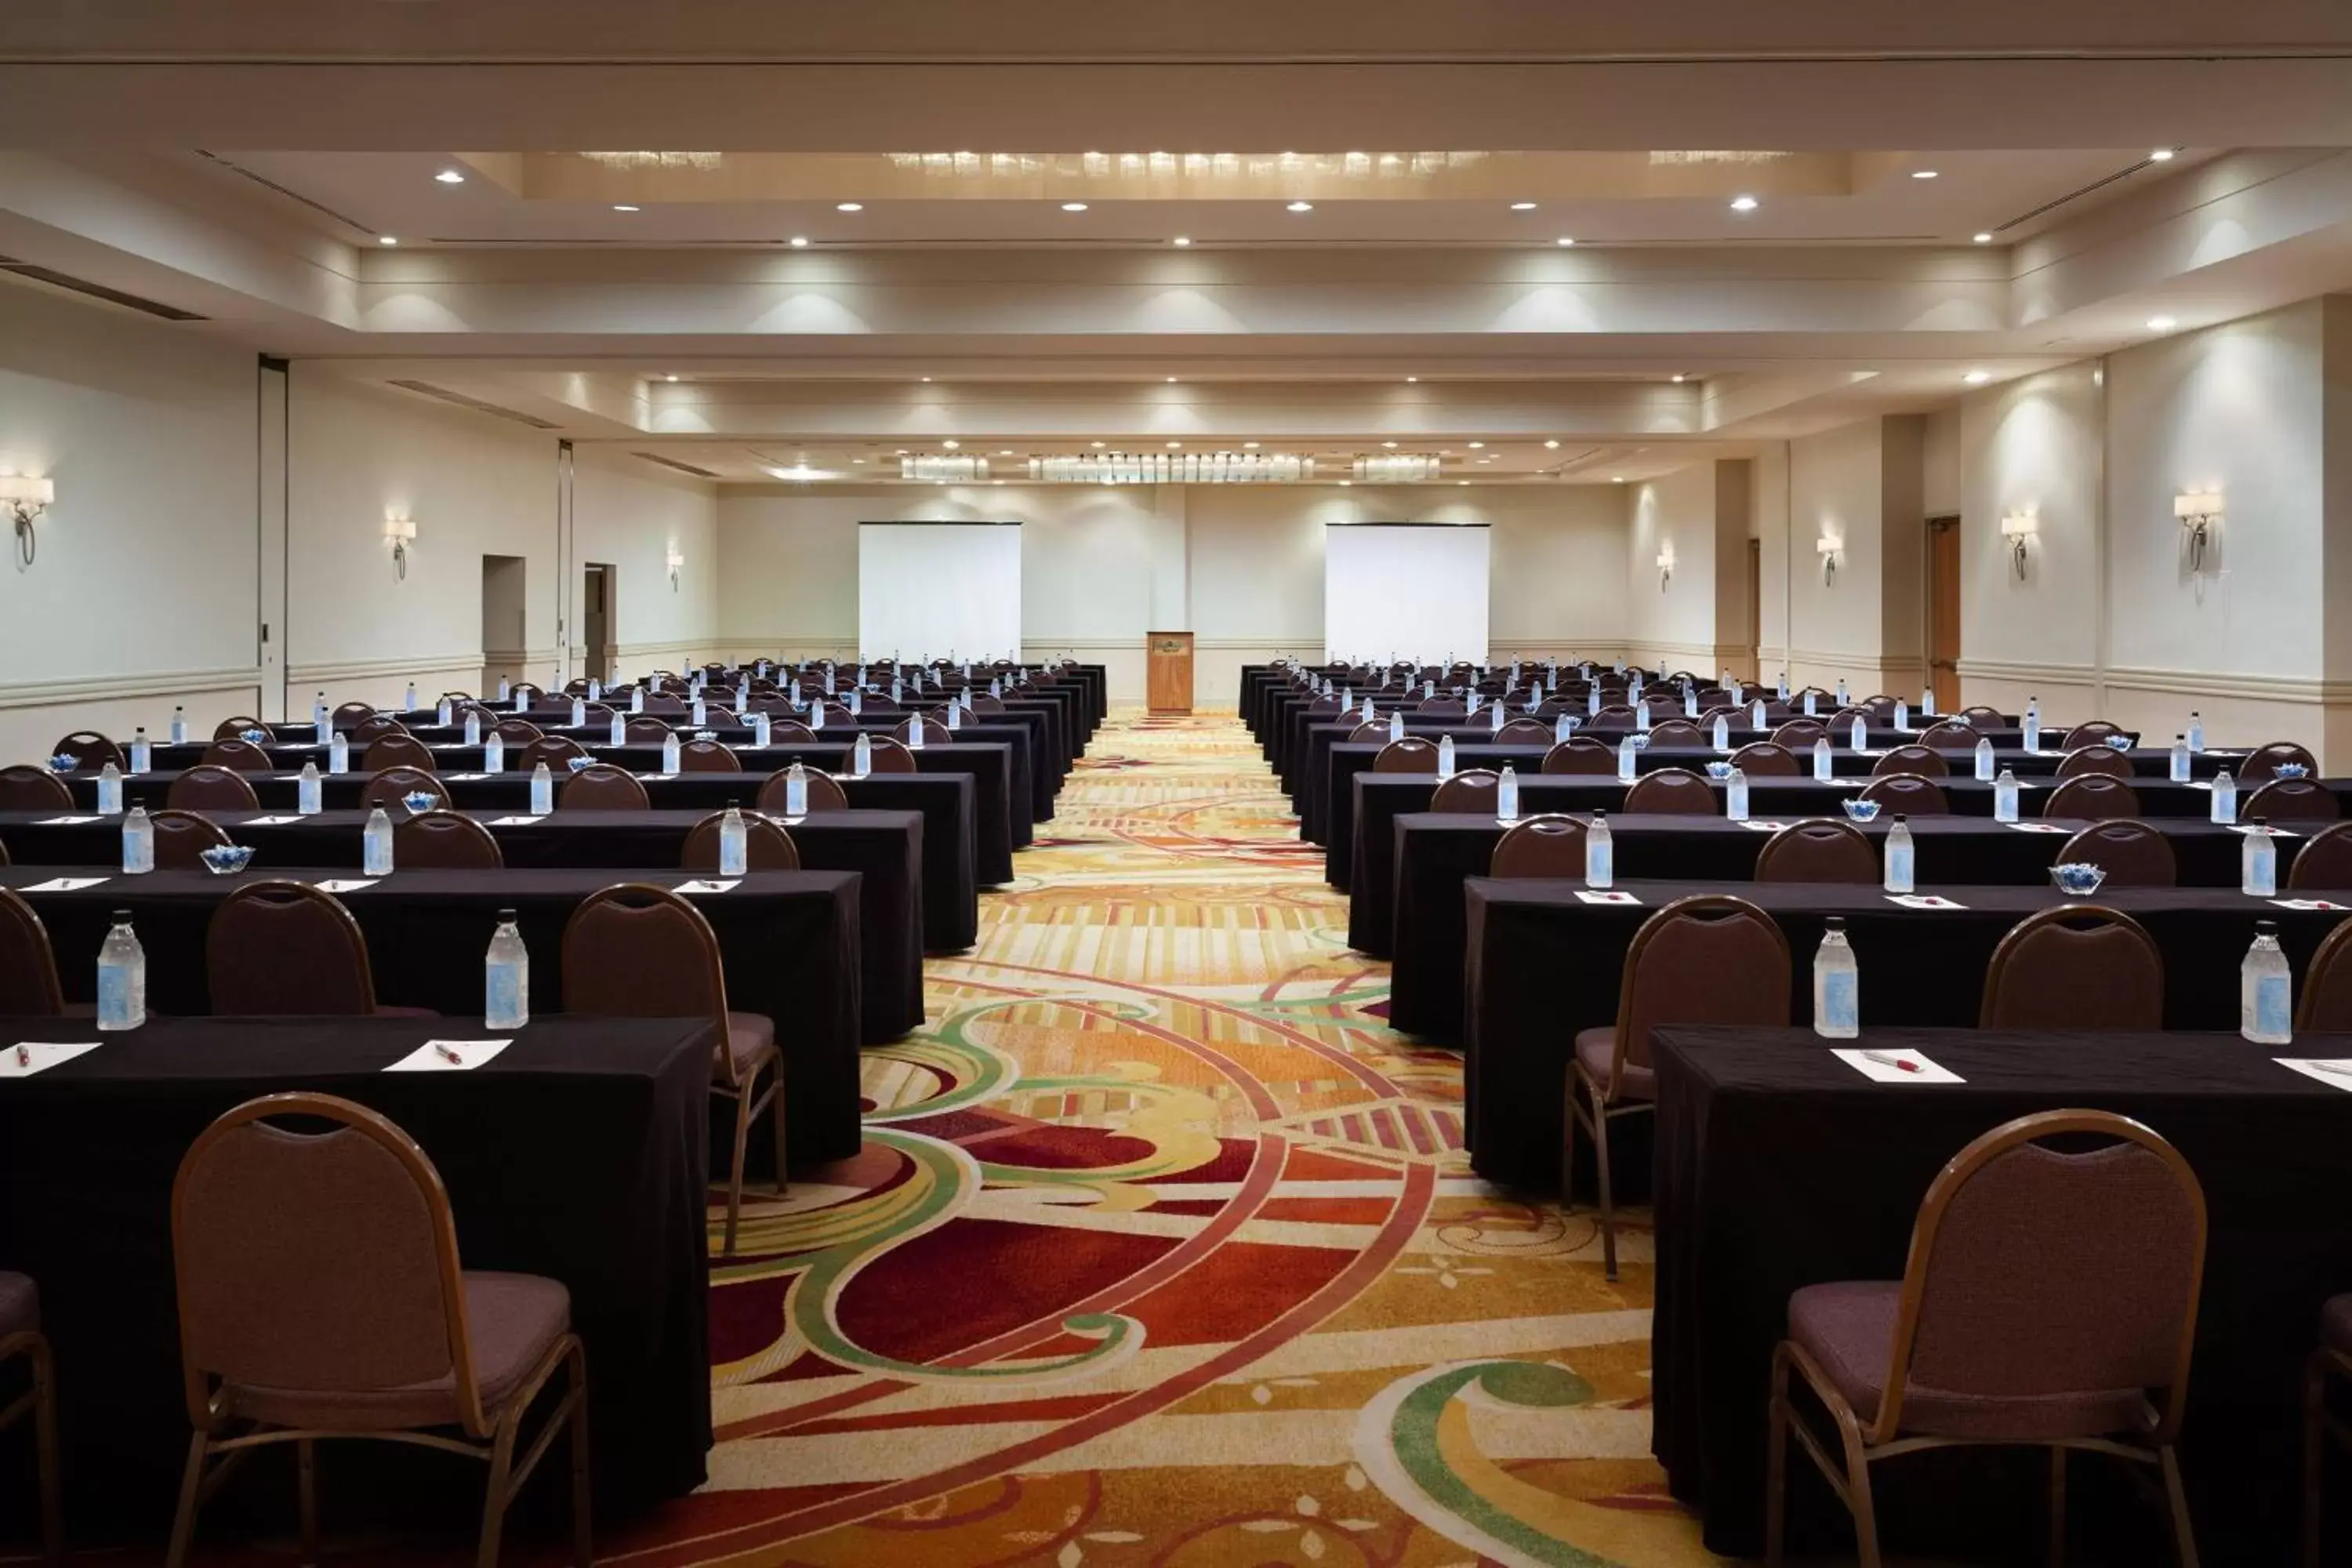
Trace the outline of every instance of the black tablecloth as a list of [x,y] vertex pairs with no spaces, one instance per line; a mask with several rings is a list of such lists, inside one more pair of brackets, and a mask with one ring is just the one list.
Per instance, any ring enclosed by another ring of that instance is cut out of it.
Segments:
[[[1391,895],[1377,908],[1369,884],[1351,896],[1351,915],[1360,908],[1368,923],[1388,922],[1387,954],[1392,958],[1391,1024],[1402,1031],[1452,1040],[1463,1026],[1464,882],[1486,873],[1504,828],[1491,817],[1423,813],[1397,817]],[[1981,817],[1945,816],[1913,820],[1917,881],[2041,887],[2073,831],[2092,825],[2074,821],[2004,825]],[[1743,882],[1751,880],[1758,855],[1771,835],[1762,818],[1746,826],[1722,818],[1643,815],[1610,817],[1616,872],[1623,877],[1674,881]],[[2179,860],[2182,886],[2231,888],[2242,885],[2243,837],[2227,826],[2196,819],[2157,818]],[[2302,837],[2283,832],[2277,842],[2282,885]],[[1884,816],[1861,830],[1882,841],[1894,823]]]
[[[1872,1028],[1858,1041],[1823,1042],[1807,1032],[1669,1028],[1657,1033],[1656,1237],[1653,1444],[1677,1496],[1703,1511],[1707,1547],[1735,1556],[1759,1551],[1770,1350],[1785,1331],[1788,1295],[1808,1283],[1902,1278],[1916,1207],[1940,1166],[1975,1137],[2021,1114],[2058,1108],[2100,1108],[2139,1119],[2174,1143],[2195,1171],[2208,1203],[2209,1245],[2182,1439],[2182,1470],[2207,1562],[2288,1563],[2298,1513],[2298,1376],[2321,1300],[2352,1284],[2352,1097],[2273,1063],[2272,1057],[2352,1057],[2352,1037],[2309,1037],[2280,1048],[2222,1035],[2058,1035]],[[1980,1533],[2025,1560],[2041,1538],[2042,1460],[2030,1454],[2007,1475],[1950,1453],[1919,1455],[1873,1467],[1887,1549],[1946,1558]],[[1948,1086],[1877,1085],[1831,1057],[1830,1045],[1920,1049],[1969,1081]],[[1811,1544],[1851,1559],[1852,1536],[1824,1486],[1791,1443],[1792,1522]],[[2169,1562],[2157,1510],[2141,1502],[2080,1523],[2122,1561]],[[2109,1462],[2077,1458],[2075,1482],[2095,1482]]]
[[[381,1069],[430,1038],[486,1038],[478,1020],[159,1020],[30,1079],[0,1081],[0,1259],[37,1278],[58,1366],[67,1484],[74,1495],[77,1536],[111,1538],[131,1520],[149,1528],[168,1518],[187,1438],[172,1270],[169,1203],[175,1171],[188,1146],[214,1118],[254,1096],[299,1089],[343,1095],[382,1112],[416,1139],[444,1178],[465,1268],[545,1274],[564,1283],[588,1353],[593,1460],[599,1504],[620,1505],[683,1494],[702,1481],[711,1440],[706,1259],[709,1026],[693,1020],[543,1020],[513,1033],[508,1049],[471,1073],[384,1073]],[[99,1038],[85,1021],[0,1019],[0,1044]],[[442,1458],[429,1475],[471,1501],[482,1477]],[[268,1469],[283,1515],[291,1520],[291,1486]],[[12,1510],[30,1485],[5,1489]]]
[[[919,1021],[921,995],[887,987],[879,1005],[898,1009],[878,1028],[867,1020],[876,1001],[860,984],[859,877],[840,870],[751,874],[726,893],[687,895],[708,919],[719,943],[731,1008],[773,1017],[787,1066],[789,1155],[803,1164],[851,1157],[860,1146],[860,1046],[904,1033],[909,1005]],[[531,1002],[534,1016],[562,1008],[562,930],[579,902],[614,879],[588,870],[535,869],[494,873],[415,868],[338,895],[362,927],[380,1004],[430,1008],[457,1024],[482,1016],[485,954],[499,909],[515,908],[531,963]],[[0,883],[27,900],[48,931],[68,1000],[94,1000],[96,959],[113,910],[129,909],[148,960],[150,1008],[158,1016],[188,1016],[210,1013],[205,934],[213,911],[233,889],[262,876],[219,877],[205,871],[161,871],[133,878],[87,867],[72,874],[107,879],[98,887],[68,891],[28,891],[60,874],[57,868],[0,867]],[[632,879],[673,888],[689,878],[677,871],[638,872]],[[309,882],[355,876],[311,868],[273,873]]]
[[[1473,879],[1467,884],[1465,1112],[1474,1168],[1491,1179],[1551,1187],[1557,1181],[1564,1067],[1575,1031],[1613,1022],[1626,949],[1641,922],[1676,897],[1733,891],[1769,911],[1790,939],[1794,1020],[1811,1022],[1811,964],[1828,915],[1844,916],[1860,970],[1863,1018],[1873,1026],[1969,1026],[1979,1017],[1984,973],[1999,938],[2027,914],[2067,900],[2049,888],[1920,885],[1968,907],[1923,911],[1896,905],[1876,889],[1815,885],[1620,882],[1640,905],[1588,905],[1576,897],[1580,884],[1567,881]],[[2292,910],[2232,889],[2111,889],[2095,901],[2130,913],[2146,926],[2161,951],[2167,974],[2166,1025],[2173,1028],[2236,1027],[2240,963],[2260,920],[2274,920],[2298,981],[2313,951],[2343,913]]]

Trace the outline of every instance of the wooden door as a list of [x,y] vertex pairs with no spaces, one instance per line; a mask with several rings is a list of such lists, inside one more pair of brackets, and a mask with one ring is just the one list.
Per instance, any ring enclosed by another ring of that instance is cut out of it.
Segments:
[[1961,704],[1960,681],[1957,668],[1961,652],[1960,581],[1961,568],[1959,520],[1956,515],[1928,519],[1930,540],[1930,595],[1929,670],[1939,712],[1955,713]]

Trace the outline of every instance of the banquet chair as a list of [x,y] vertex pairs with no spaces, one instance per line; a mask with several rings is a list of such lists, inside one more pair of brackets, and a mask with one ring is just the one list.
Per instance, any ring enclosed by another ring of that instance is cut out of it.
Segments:
[[392,767],[406,767],[429,773],[436,771],[435,754],[426,743],[405,731],[383,736],[369,744],[362,761],[362,771],[377,774]]
[[1541,774],[1613,777],[1618,770],[1615,749],[1590,736],[1571,735],[1570,739],[1551,745],[1539,766]]
[[44,925],[29,904],[15,892],[0,888],[0,1017],[57,1017],[64,1012],[62,991],[52,946]]
[[1814,698],[1816,712],[1825,712],[1836,705],[1835,693],[1831,689],[1818,685],[1793,689],[1786,705],[1791,711],[1801,714],[1806,696]]
[[[183,1568],[191,1548],[198,1509],[231,1467],[256,1447],[296,1445],[301,1562],[320,1563],[313,1455],[320,1439],[371,1438],[427,1447],[486,1461],[489,1479],[475,1563],[495,1568],[507,1510],[561,1430],[569,1434],[572,1552],[577,1568],[592,1563],[585,1366],[563,1284],[540,1276],[463,1269],[448,1194],[436,1169],[416,1143],[383,1116],[344,1099],[312,1093],[279,1093],[245,1102],[213,1121],[184,1155],[172,1192],[172,1235],[185,1398],[193,1432],[166,1563]],[[527,1442],[522,1424],[560,1369],[565,1387]],[[272,1123],[287,1117],[334,1124],[325,1132],[297,1132]]]
[[2177,858],[2168,838],[2147,821],[2117,819],[2101,821],[2074,834],[2060,850],[2053,863],[2085,862],[2099,866],[2106,874],[2104,886],[2171,888],[2178,884]]
[[2062,750],[2069,752],[2095,745],[2112,752],[2117,749],[2109,744],[2109,737],[2127,734],[2121,727],[2103,720],[2094,720],[2076,724],[2067,731],[2061,745]]
[[649,715],[683,716],[690,711],[690,705],[686,699],[669,691],[650,689],[644,700],[643,712]]
[[821,717],[824,727],[840,731],[855,731],[857,727],[857,718],[850,712],[845,704],[837,700],[821,698],[811,698],[809,711],[813,717]]
[[166,805],[173,809],[185,811],[257,811],[260,805],[255,790],[240,773],[208,762],[185,771],[171,784],[166,793]]
[[[786,1124],[782,1064],[771,1018],[730,1010],[719,943],[707,920],[689,901],[668,889],[646,884],[620,884],[596,891],[576,907],[562,939],[563,1008],[568,1013],[611,1016],[707,1016],[716,1029],[710,1093],[734,1102],[736,1111],[722,1256],[732,1257],[736,1249],[750,1130],[762,1110],[772,1110],[777,1195],[786,1190]],[[765,1091],[758,1087],[763,1072],[770,1078]]]
[[1638,722],[1638,717],[1633,708],[1622,702],[1611,701],[1591,713],[1588,721],[1588,727],[1603,728],[1633,729]]
[[1927,747],[1944,750],[1972,749],[1980,738],[1971,727],[1957,721],[1944,719],[1930,726],[1921,733],[1918,743]]
[[1533,717],[1541,720],[1547,719],[1555,720],[1561,715],[1575,712],[1580,717],[1583,705],[1581,701],[1572,702],[1566,697],[1555,694],[1545,699],[1538,707]]
[[68,786],[46,767],[21,763],[0,767],[0,810],[15,811],[72,810],[75,799]]
[[203,852],[212,848],[228,847],[233,842],[225,829],[206,817],[187,810],[163,809],[150,813],[149,824],[153,835],[154,865],[158,870],[194,870],[204,868]]
[[1626,791],[1622,810],[1628,814],[1720,815],[1720,803],[1706,778],[1685,768],[1665,768],[1642,775]]
[[562,687],[562,691],[566,696],[585,697],[590,689],[590,682],[588,677],[581,676],[567,680]]
[[1650,735],[1650,743],[1654,746],[1692,747],[1705,748],[1708,743],[1708,736],[1696,723],[1685,719],[1676,719],[1654,723]]
[[370,704],[358,701],[350,701],[339,705],[332,710],[330,720],[331,730],[338,731],[347,731],[377,716],[377,710]]
[[121,771],[127,767],[126,759],[121,748],[105,736],[97,732],[85,731],[70,733],[57,742],[50,751],[52,755],[70,755],[76,758],[79,768],[95,773],[110,762]]
[[241,739],[246,731],[252,730],[268,731],[268,727],[258,719],[239,715],[222,720],[215,729],[212,739],[215,741],[226,739]]
[[[797,871],[802,868],[796,846],[782,825],[754,808],[742,813],[746,827],[746,866],[752,871]],[[719,868],[720,828],[725,817],[724,809],[708,814],[695,824],[683,844],[679,864],[682,869],[716,873]]]
[[2340,805],[2333,791],[2310,777],[2273,778],[2240,800],[2239,820],[2335,820],[2341,816]]
[[649,711],[630,716],[625,725],[625,739],[630,742],[650,742],[657,744],[665,740],[672,731],[666,720]]
[[1932,779],[1949,777],[1949,768],[1944,756],[1931,748],[1917,744],[1904,744],[1890,749],[1874,762],[1871,772],[1874,777],[1897,773],[1907,773]]
[[383,738],[391,735],[405,735],[407,731],[402,723],[387,715],[379,713],[364,719],[352,726],[346,736],[347,744],[365,750]]
[[2055,776],[2063,782],[2086,776],[2103,776],[2127,781],[2137,776],[2137,770],[2127,755],[2104,743],[2095,743],[2067,751],[2056,768]]
[[1721,1024],[1784,1026],[1789,1023],[1791,966],[1787,939],[1769,916],[1753,903],[1727,894],[1679,898],[1647,919],[1635,933],[1625,955],[1615,1024],[1577,1032],[1565,1086],[1561,1194],[1563,1213],[1573,1210],[1574,1138],[1580,1123],[1594,1140],[1606,1278],[1617,1279],[1616,1238],[1607,1130],[1612,1121],[1654,1110],[1656,1084],[1650,1056],[1650,1031],[1665,1025]]
[[730,748],[717,741],[688,740],[679,747],[679,768],[682,773],[739,773],[742,771],[740,761]]
[[2020,921],[2003,936],[1991,956],[1984,982],[1979,1018],[1981,1028],[2051,1030],[2158,1030],[2163,1027],[2165,978],[2161,952],[2145,929],[2126,914],[2094,903],[2047,908]]
[[1494,848],[1487,875],[1496,878],[1582,878],[1585,873],[1585,824],[1577,818],[1561,814],[1545,814],[1523,819],[1507,830]]
[[404,868],[427,868],[499,870],[504,868],[503,855],[495,837],[477,820],[453,811],[436,809],[409,818],[394,827],[394,864]]
[[715,701],[708,701],[705,708],[704,728],[719,729],[748,727],[748,721],[732,709]]
[[[838,780],[822,769],[804,766],[807,810],[812,813],[847,810],[848,803],[845,792]],[[761,784],[755,798],[756,809],[784,820],[789,773],[787,770],[777,770]]]
[[1467,769],[1442,781],[1434,791],[1428,809],[1434,813],[1495,816],[1498,808],[1499,773],[1488,769]]
[[628,771],[610,764],[597,763],[571,775],[558,789],[556,800],[558,810],[650,810],[650,800],[644,784]]
[[1788,721],[1776,727],[1769,738],[1771,742],[1793,752],[1801,749],[1809,750],[1818,742],[1829,736],[1828,726],[1819,719],[1796,718]]
[[520,705],[519,710],[525,710],[539,704],[545,695],[544,689],[530,681],[520,681],[509,684],[507,698],[508,703]]
[[200,759],[203,764],[233,770],[238,773],[268,773],[274,771],[274,765],[268,754],[260,746],[241,739],[231,738],[215,741],[209,744]]
[[26,1275],[0,1270],[0,1367],[21,1359],[26,1363],[28,1389],[0,1409],[0,1430],[5,1430],[29,1414],[33,1418],[42,1541],[42,1559],[48,1568],[61,1568],[66,1560],[59,1475],[60,1459],[55,1378],[49,1343],[42,1331],[39,1296],[36,1282]]
[[1773,741],[1759,741],[1738,748],[1729,758],[1731,764],[1750,777],[1801,777],[1805,770],[1795,754],[1786,746]]
[[454,803],[447,786],[433,773],[409,765],[397,765],[374,772],[361,790],[360,809],[383,808],[389,815],[406,811],[405,796],[420,791],[435,796],[434,810],[450,810]]
[[901,726],[896,737],[903,744],[919,729],[926,746],[953,744],[955,736],[941,721],[925,715],[908,718]]
[[585,725],[600,731],[607,731],[612,721],[616,715],[616,710],[606,702],[600,700],[582,702],[583,721]]
[[2352,1294],[2340,1294],[2324,1302],[2319,1314],[2319,1344],[2306,1363],[2304,1399],[2304,1472],[2302,1544],[2304,1568],[2321,1568],[2322,1495],[2326,1447],[2330,1441],[2352,1455],[2352,1423],[2330,1411],[2327,1399],[2333,1381],[2352,1382]]
[[1374,759],[1372,771],[1377,773],[1434,773],[1436,767],[1437,744],[1422,737],[1407,736],[1386,744]]
[[1870,839],[1850,822],[1829,818],[1811,818],[1791,823],[1768,838],[1758,857],[1752,880],[1761,883],[1876,884],[1881,877],[1879,856]]
[[2297,1032],[2352,1032],[2352,921],[2338,921],[2315,952],[2305,973],[2302,995],[2294,1026]]
[[2140,812],[2137,791],[2124,780],[2101,773],[2086,773],[2066,779],[2043,801],[2042,814],[2044,818],[2074,818],[2098,821],[2137,817]]
[[1972,705],[1963,709],[1958,717],[1959,721],[1976,731],[2007,728],[2007,717],[1998,710],[1987,705]]
[[226,1016],[433,1016],[427,1010],[378,1006],[366,942],[356,921],[337,897],[305,883],[270,879],[239,885],[213,912],[206,932],[206,973],[212,1013]]
[[919,764],[912,752],[900,740],[886,735],[871,735],[869,739],[869,765],[872,773],[912,774],[919,772]]
[[1893,773],[1873,777],[1863,788],[1858,798],[1877,803],[1885,809],[1902,815],[1925,816],[1949,815],[1950,805],[1942,787],[1932,779],[1914,773]]
[[971,712],[982,714],[998,714],[1007,711],[1002,700],[992,696],[984,691],[974,692],[971,705]]
[[[1766,1563],[1780,1563],[1785,1529],[1788,1441],[1792,1435],[1853,1516],[1863,1568],[1881,1564],[1871,1473],[1873,1462],[1932,1447],[1994,1444],[2049,1448],[2051,1560],[2063,1558],[2066,1452],[2074,1450],[2121,1458],[2158,1472],[2179,1563],[2193,1568],[2197,1553],[2174,1447],[2181,1423],[2206,1247],[2207,1215],[2201,1186],[2181,1154],[2146,1125],[2109,1112],[2062,1109],[2014,1120],[1969,1142],[1936,1177],[1919,1205],[1903,1279],[1807,1285],[1788,1300],[1788,1335],[1773,1352],[1767,1458]],[[1790,1397],[1792,1371],[1832,1420],[1834,1438],[1799,1416]],[[2044,1142],[2066,1138],[2063,1153]]]
[[1510,719],[1498,730],[1493,732],[1490,743],[1505,745],[1550,745],[1555,732],[1555,726],[1529,717]]
[[[1416,716],[1428,718],[1462,717],[1465,712],[1465,705],[1462,700],[1448,694],[1441,693],[1415,703],[1412,710]],[[1332,712],[1338,711],[1335,699],[1331,705]]]
[[1892,723],[1899,700],[1890,694],[1877,693],[1863,699],[1856,706],[1863,710],[1871,723],[1875,726],[1885,726]]
[[509,717],[499,721],[488,733],[495,733],[505,745],[511,747],[524,746],[544,738],[544,731],[536,724],[520,718]]
[[541,763],[549,766],[551,773],[560,776],[567,772],[570,759],[588,756],[586,750],[577,742],[568,737],[557,736],[543,736],[525,745],[512,765],[516,771],[530,774]]
[[2251,752],[2244,760],[2236,775],[2242,787],[2251,783],[2276,778],[2276,769],[2280,763],[2300,764],[2305,770],[2304,779],[2317,779],[2319,772],[2315,759],[2306,748],[2292,742],[2281,742],[2267,744]]
[[803,743],[814,742],[817,738],[814,730],[796,720],[784,719],[772,721],[770,731],[772,744]]
[[2352,889],[2352,823],[2337,823],[2315,833],[2304,842],[2294,861],[2287,883],[2291,890]]

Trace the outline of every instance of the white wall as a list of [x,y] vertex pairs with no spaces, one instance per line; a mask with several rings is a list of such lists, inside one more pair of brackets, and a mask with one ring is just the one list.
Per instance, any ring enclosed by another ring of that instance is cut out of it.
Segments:
[[[1708,676],[1717,672],[1717,479],[1714,461],[1706,461],[1633,488],[1625,595],[1626,639],[1630,655],[1637,660],[1670,669],[1686,668]],[[1670,542],[1675,562],[1670,579],[1664,576],[1656,560]]]
[[[716,485],[661,469],[626,454],[579,448],[574,467],[572,501],[573,550],[566,633],[574,646],[572,668],[583,668],[584,565],[597,562],[613,567],[614,640],[620,674],[632,677],[658,667],[679,668],[709,657],[717,643],[721,581]],[[673,547],[685,558],[673,588],[666,562]]]

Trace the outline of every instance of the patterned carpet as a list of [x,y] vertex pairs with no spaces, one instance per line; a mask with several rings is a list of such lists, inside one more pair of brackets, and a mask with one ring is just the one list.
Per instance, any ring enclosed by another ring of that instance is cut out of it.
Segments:
[[862,1155],[748,1211],[744,1257],[718,1273],[713,1303],[719,1442],[704,1491],[599,1544],[613,1560],[656,1568],[689,1563],[1211,1568],[1678,1563],[1708,1561],[1647,1456],[1648,1240],[1635,1215],[1620,1286],[1603,1280],[1591,1219],[1507,1199],[1466,1175],[1455,1055],[1411,1048],[1383,1026],[1387,972],[1347,949],[1345,898],[1330,890],[1248,734],[1235,721],[1117,719],[1104,727],[1013,886],[984,899],[979,947],[929,967],[929,1027],[866,1057],[867,1140]]

